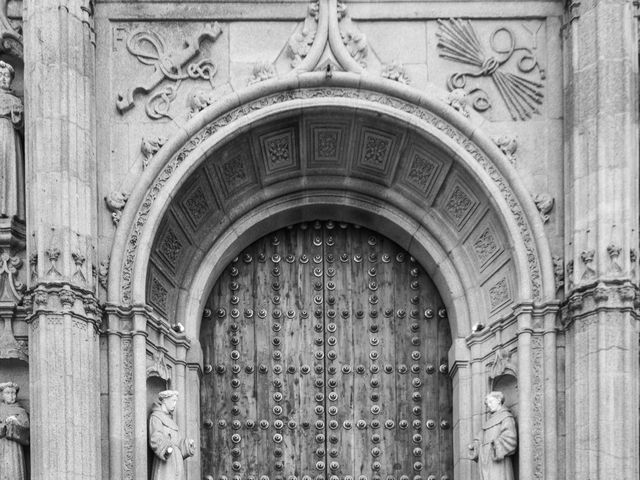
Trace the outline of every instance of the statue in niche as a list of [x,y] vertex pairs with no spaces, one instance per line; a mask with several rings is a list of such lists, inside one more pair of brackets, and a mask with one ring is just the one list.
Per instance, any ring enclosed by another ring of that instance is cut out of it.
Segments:
[[0,383],[1,400],[0,405],[0,480],[27,480],[27,473],[24,450],[24,446],[29,445],[29,418],[27,412],[15,401],[19,390],[18,385],[12,382]]
[[24,164],[21,135],[21,130],[23,126],[23,102],[10,88],[15,75],[12,65],[0,60],[0,218],[11,218],[15,216],[24,220]]
[[482,426],[482,431],[469,447],[471,459],[479,462],[480,480],[514,480],[513,468],[510,456],[514,454],[517,446],[517,435],[515,419],[510,411],[504,405],[504,396],[502,392],[492,391],[485,397],[485,404],[489,412],[489,417]]
[[151,480],[185,480],[184,459],[194,455],[195,451],[195,440],[181,438],[177,424],[173,418],[173,413],[176,407],[178,395],[178,391],[166,390],[159,393],[158,400],[154,403],[149,420],[149,444],[154,453]]

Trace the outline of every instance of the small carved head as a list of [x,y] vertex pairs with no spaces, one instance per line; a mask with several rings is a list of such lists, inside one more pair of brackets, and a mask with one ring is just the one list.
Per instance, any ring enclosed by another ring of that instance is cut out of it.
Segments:
[[158,397],[159,401],[162,405],[166,412],[170,414],[174,412],[177,402],[179,392],[172,390],[166,390],[159,393]]
[[12,382],[6,382],[0,384],[0,391],[2,395],[2,399],[4,403],[11,404],[15,403],[17,395],[19,391],[19,387],[16,383]]
[[0,89],[9,90],[12,82],[15,76],[15,70],[11,65],[4,61],[0,61]]
[[504,403],[504,394],[499,391],[493,391],[486,395],[485,404],[491,413],[498,411]]

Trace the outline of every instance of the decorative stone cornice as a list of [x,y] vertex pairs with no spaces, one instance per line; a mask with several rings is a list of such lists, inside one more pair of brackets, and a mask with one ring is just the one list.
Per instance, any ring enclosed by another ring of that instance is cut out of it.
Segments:
[[640,299],[637,286],[627,280],[608,280],[596,282],[577,288],[569,294],[564,304],[566,311],[563,320],[564,327],[568,328],[573,322],[603,311],[610,312],[631,312],[637,319],[638,300]]
[[40,315],[46,314],[69,315],[93,324],[97,331],[101,325],[102,311],[100,305],[93,292],[65,283],[52,282],[45,284],[40,284],[26,292],[23,301],[27,316],[25,321],[30,322]]

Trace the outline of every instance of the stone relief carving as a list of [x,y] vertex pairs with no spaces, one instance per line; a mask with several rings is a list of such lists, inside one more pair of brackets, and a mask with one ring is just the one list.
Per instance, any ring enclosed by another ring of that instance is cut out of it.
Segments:
[[18,256],[11,256],[9,251],[3,250],[0,254],[0,302],[10,302],[17,303],[22,299],[26,286],[18,280],[18,272],[23,264],[23,260]]
[[46,275],[49,278],[62,278],[62,274],[58,271],[57,266],[57,262],[60,256],[61,252],[57,247],[49,247],[45,252],[49,260],[50,264],[50,268],[47,270]]
[[[526,120],[539,113],[539,107],[542,103],[543,93],[543,83],[545,73],[532,49],[519,45],[514,32],[505,26],[495,29],[489,38],[490,54],[487,53],[477,34],[475,29],[469,20],[450,19],[439,20],[438,47],[440,56],[449,60],[475,67],[451,74],[447,82],[447,88],[451,90],[467,88],[467,79],[487,77],[491,78],[513,120]],[[482,113],[492,107],[492,103],[487,92],[479,87],[469,89],[468,94],[473,98],[472,107]],[[516,65],[510,72],[507,65]],[[519,73],[512,73],[515,69]]]
[[467,109],[467,96],[466,92],[462,89],[455,89],[450,91],[445,100],[446,103],[466,117],[469,117],[469,113]]
[[543,223],[547,223],[550,218],[550,213],[553,208],[555,200],[552,196],[546,193],[540,193],[533,195],[533,199],[543,221]]
[[22,26],[17,22],[12,22],[8,17],[7,11],[9,0],[0,0],[0,53],[8,53],[18,58],[23,58],[23,47]]
[[500,149],[507,158],[511,164],[515,166],[517,161],[516,153],[517,147],[517,141],[515,137],[507,135],[503,135],[492,138],[493,141]]
[[581,278],[582,281],[587,281],[595,277],[596,273],[595,269],[591,266],[591,262],[592,264],[595,254],[595,250],[591,249],[592,250],[588,250],[582,251],[580,257],[584,265],[585,270],[584,271]]
[[193,116],[204,109],[212,104],[215,100],[214,95],[212,91],[202,90],[198,90],[189,95],[189,106],[190,110],[189,117]]
[[255,84],[275,77],[276,73],[274,65],[270,62],[264,61],[266,62],[259,62],[255,64],[252,69],[252,73],[248,81],[249,85]]
[[38,281],[38,273],[37,269],[38,257],[37,253],[32,253],[29,258],[30,274],[31,283],[34,284]]
[[208,81],[213,89],[213,79],[217,72],[217,67],[211,58],[205,58],[198,61],[192,61],[200,52],[200,48],[205,40],[214,41],[222,34],[222,27],[216,22],[212,25],[208,25],[190,40],[185,43],[185,49],[172,52],[167,51],[162,37],[154,31],[148,30],[139,30],[132,33],[127,40],[126,45],[128,52],[135,57],[140,63],[154,67],[154,72],[145,82],[118,94],[116,100],[116,106],[119,112],[123,113],[134,107],[135,103],[134,96],[138,93],[148,94],[155,90],[160,84],[167,80],[171,83],[149,96],[146,103],[145,110],[148,117],[152,119],[173,118],[170,112],[171,106],[177,95],[178,90],[185,79],[199,79]]
[[607,253],[609,257],[610,261],[608,272],[610,274],[617,275],[621,274],[623,270],[618,260],[621,252],[622,248],[612,243],[607,246]]
[[3,479],[20,480],[28,480],[24,449],[30,442],[29,417],[25,409],[16,402],[19,386],[12,382],[0,383],[0,393],[2,397],[0,404],[0,451],[2,462],[2,470],[0,474]]
[[165,380],[166,381],[170,381],[170,371],[166,363],[164,350],[159,350],[154,353],[153,360],[153,364],[147,368],[147,377],[152,376],[156,376]]
[[151,480],[164,480],[168,479],[179,480],[186,479],[185,472],[184,459],[195,455],[195,441],[191,439],[185,439],[180,435],[178,426],[175,422],[173,416],[176,407],[178,395],[177,391],[166,390],[159,393],[158,400],[154,404],[149,420],[149,444],[154,454],[152,467]]
[[481,480],[512,480],[514,476],[511,457],[515,452],[517,445],[517,437],[516,424],[513,415],[504,405],[504,395],[498,391],[493,391],[487,395],[484,402],[489,412],[489,416],[482,426],[482,430],[468,447],[470,452],[470,458],[478,463]]
[[486,227],[473,241],[472,245],[480,266],[482,266],[497,253],[500,248],[498,242],[495,237],[494,233],[490,227]]
[[295,32],[289,39],[287,45],[287,54],[291,60],[290,64],[292,68],[296,68],[308,54],[317,34],[319,11],[320,9],[319,0],[310,1],[308,8],[306,17],[300,30]]
[[108,278],[110,258],[108,256],[107,259],[101,261],[98,268],[98,283],[102,286],[104,290],[108,290]]
[[508,286],[507,279],[503,277],[503,278],[494,284],[489,290],[490,305],[490,309],[493,310],[501,306],[510,300],[510,295]]
[[18,341],[15,337],[13,332],[12,321],[11,317],[4,317],[4,327],[2,332],[0,335],[0,358],[5,359],[17,359],[28,362],[28,344],[24,341]]
[[76,269],[72,277],[75,280],[82,284],[86,284],[86,278],[82,270],[84,264],[86,259],[86,257],[75,251],[72,255]]
[[558,256],[552,256],[553,265],[553,269],[555,282],[556,290],[557,291],[562,289],[564,285],[564,263],[563,258]]
[[635,278],[637,271],[637,263],[638,259],[637,250],[632,248],[631,250],[630,248],[630,256],[631,272],[631,276]]
[[532,335],[531,340],[532,374],[532,387],[533,393],[532,406],[533,408],[532,423],[534,477],[537,480],[543,480],[544,451],[543,449],[544,435],[544,428],[543,424],[544,414],[544,373],[543,356],[544,352],[543,337],[540,335]]
[[354,60],[364,68],[366,68],[367,64],[368,47],[366,35],[358,29],[352,20],[348,12],[348,8],[343,0],[338,0],[337,5],[337,13],[338,17],[340,34],[343,42],[348,52]]
[[573,288],[574,282],[574,260],[570,260],[567,262],[566,269],[566,275],[568,286],[569,289]]
[[512,353],[505,348],[498,348],[496,351],[495,358],[489,374],[489,379],[494,379],[502,375],[508,374],[510,375],[517,376],[517,370],[515,366],[511,361]]
[[4,61],[0,61],[0,179],[3,179],[3,187],[0,191],[0,218],[12,218],[16,216],[24,219],[24,179],[21,172],[24,170],[23,149],[21,136],[19,132],[23,126],[23,115],[24,109],[22,100],[16,96],[11,87],[15,74],[13,67]]
[[256,111],[269,106],[303,98],[336,97],[358,99],[381,103],[408,113],[418,119],[436,127],[455,142],[461,145],[478,163],[496,184],[509,207],[521,236],[527,255],[527,264],[534,299],[540,300],[542,288],[540,266],[533,236],[521,206],[503,176],[490,160],[474,144],[446,121],[423,108],[400,99],[375,92],[359,90],[351,88],[328,87],[324,88],[291,90],[284,92],[280,92],[261,98],[223,114],[204,127],[189,140],[167,163],[159,174],[138,210],[134,224],[128,238],[122,267],[120,289],[122,302],[127,306],[131,301],[132,271],[136,256],[139,236],[143,229],[148,215],[158,195],[175,170],[197,146],[221,128],[243,117],[250,111]]
[[114,225],[117,226],[122,216],[122,211],[124,208],[129,197],[129,195],[125,193],[114,191],[104,198],[108,209],[111,211],[112,220]]
[[405,66],[399,63],[393,62],[384,66],[381,75],[382,77],[407,85],[411,83],[409,77],[407,76]]
[[143,137],[141,143],[141,151],[143,155],[143,169],[146,169],[153,157],[168,140],[166,137],[160,136],[149,136],[147,137]]

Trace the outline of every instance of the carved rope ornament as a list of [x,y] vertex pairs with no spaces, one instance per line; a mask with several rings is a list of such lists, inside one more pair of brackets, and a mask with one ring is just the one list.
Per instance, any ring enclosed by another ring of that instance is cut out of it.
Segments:
[[185,42],[185,48],[179,51],[167,53],[163,38],[156,33],[148,30],[140,30],[133,33],[128,38],[126,45],[128,52],[137,58],[140,63],[154,67],[155,72],[143,83],[117,94],[116,105],[119,112],[123,113],[134,107],[135,103],[134,97],[136,93],[150,93],[166,80],[172,83],[152,94],[147,101],[145,109],[148,116],[153,119],[172,118],[169,111],[183,80],[188,79],[200,79],[208,81],[213,89],[213,79],[217,72],[217,67],[211,58],[205,58],[195,62],[191,60],[200,52],[201,44],[206,40],[215,41],[223,32],[217,21],[213,26],[209,25],[191,40]]
[[[513,120],[526,120],[539,113],[539,107],[542,103],[543,95],[542,91],[545,74],[532,50],[527,47],[518,46],[513,31],[506,27],[500,27],[494,30],[489,39],[489,45],[492,52],[488,56],[470,20],[450,19],[445,21],[439,20],[438,44],[439,56],[456,62],[474,66],[477,70],[466,70],[452,74],[447,81],[447,86],[450,91],[457,89],[466,89],[468,78],[490,77],[503,100]],[[472,105],[475,110],[483,112],[491,108],[492,104],[487,92],[478,86],[467,91],[473,99]],[[506,66],[513,59],[518,59],[515,63],[517,69],[520,73],[507,72]],[[499,46],[497,40],[499,36],[507,39],[507,46]],[[540,81],[534,81],[531,77],[537,69]]]

